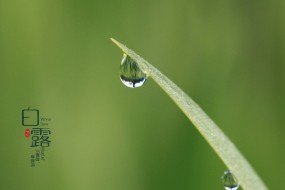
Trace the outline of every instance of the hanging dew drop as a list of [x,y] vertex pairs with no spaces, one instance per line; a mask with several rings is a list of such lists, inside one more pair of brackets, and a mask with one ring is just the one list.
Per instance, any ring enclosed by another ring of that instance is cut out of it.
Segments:
[[231,171],[227,170],[228,171],[225,171],[223,176],[221,177],[222,179],[225,190],[238,190],[239,188],[239,184],[237,180],[233,174],[232,175]]
[[128,87],[133,88],[139,87],[143,85],[146,80],[147,76],[139,67],[137,63],[130,57],[126,54],[124,54],[123,57],[122,61],[120,65],[120,78],[123,84]]

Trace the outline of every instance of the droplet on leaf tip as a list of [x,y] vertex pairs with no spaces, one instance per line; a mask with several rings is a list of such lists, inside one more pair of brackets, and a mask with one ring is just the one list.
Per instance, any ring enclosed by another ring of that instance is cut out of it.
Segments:
[[124,53],[122,61],[120,65],[120,78],[123,84],[128,87],[133,88],[141,87],[145,82],[147,77],[147,75],[140,69],[138,65],[131,57]]
[[238,190],[239,188],[239,184],[236,178],[231,172],[232,171],[226,170],[228,171],[225,171],[223,176],[221,177],[222,179],[225,190]]

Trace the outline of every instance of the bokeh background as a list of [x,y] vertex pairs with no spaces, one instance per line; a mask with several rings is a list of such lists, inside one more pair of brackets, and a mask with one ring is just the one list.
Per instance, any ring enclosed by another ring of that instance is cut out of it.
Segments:
[[[12,190],[49,189],[135,190],[223,189],[220,177],[227,168],[193,126],[165,93],[149,78],[142,88],[131,89],[122,85],[119,79],[119,65],[123,54],[110,40],[110,36],[126,44],[159,69],[189,94],[210,116],[233,141],[257,171],[270,189],[281,189],[284,178],[285,161],[285,118],[285,1],[259,1],[197,0],[137,1],[123,0],[119,1],[73,0],[18,0],[14,1],[0,0],[0,123],[1,127],[0,140],[0,189]],[[21,110],[29,106],[40,109],[40,115],[53,119],[50,124],[52,144],[46,151],[46,161],[32,169],[29,159],[31,151],[30,141],[24,137],[25,127],[21,126]]]

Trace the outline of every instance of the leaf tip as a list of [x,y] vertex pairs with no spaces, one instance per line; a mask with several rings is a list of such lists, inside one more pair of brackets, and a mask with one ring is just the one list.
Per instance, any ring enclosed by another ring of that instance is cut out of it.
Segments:
[[120,46],[120,43],[116,40],[114,38],[110,38],[110,40],[118,46]]
[[[113,38],[110,38],[112,42],[118,46],[123,52],[126,52],[126,46],[122,44]],[[127,52],[127,54],[128,54],[128,53]]]
[[110,40],[115,43],[117,41],[115,39],[111,37]]

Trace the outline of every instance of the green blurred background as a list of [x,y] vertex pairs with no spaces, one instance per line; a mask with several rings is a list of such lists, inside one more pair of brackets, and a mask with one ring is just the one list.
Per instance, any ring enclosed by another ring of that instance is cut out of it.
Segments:
[[[49,189],[136,190],[223,189],[220,178],[226,168],[222,162],[202,137],[167,95],[150,78],[142,88],[131,89],[122,85],[119,79],[119,64],[122,58],[122,53],[110,40],[110,36],[126,44],[159,69],[189,94],[214,120],[233,141],[257,171],[270,189],[280,189],[284,180],[285,140],[285,99],[285,1],[269,0],[252,1],[204,0],[133,1],[127,0],[118,1],[72,0],[20,0],[16,1],[0,0],[0,90],[1,96],[0,123],[1,127],[0,140],[0,189],[7,190]],[[30,141],[24,137],[25,127],[21,126],[21,110],[29,106],[39,109],[42,116],[53,118],[50,124],[52,144],[46,151],[46,161],[34,168],[30,167]]]

